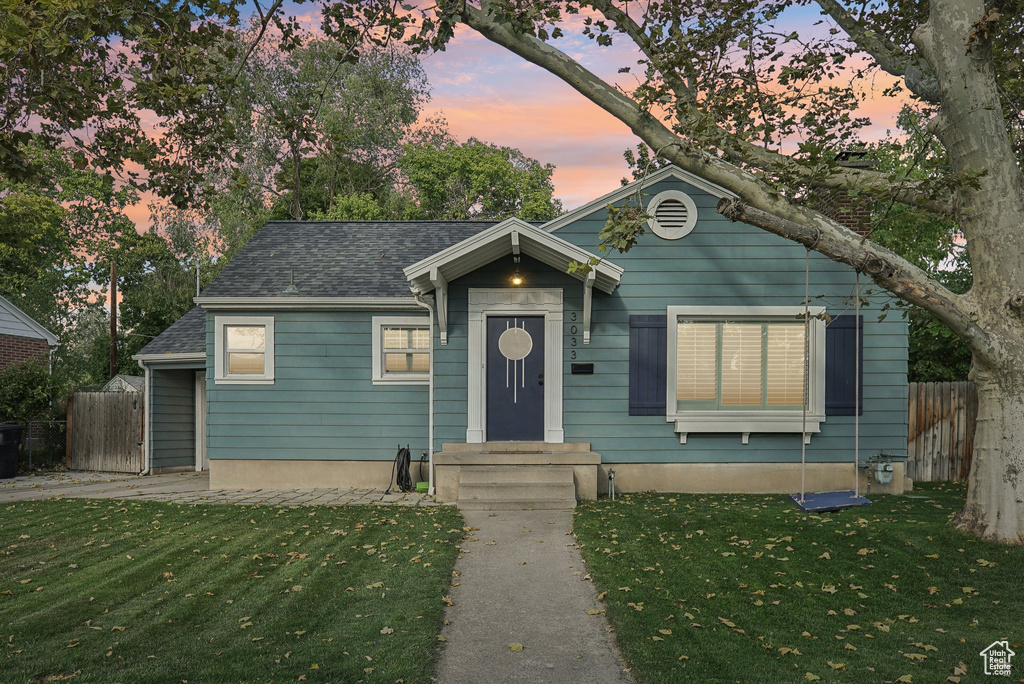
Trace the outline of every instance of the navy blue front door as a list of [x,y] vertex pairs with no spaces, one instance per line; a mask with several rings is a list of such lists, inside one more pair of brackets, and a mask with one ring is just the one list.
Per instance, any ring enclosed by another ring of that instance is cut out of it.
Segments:
[[544,316],[488,316],[487,322],[486,360],[487,366],[486,441],[544,441]]

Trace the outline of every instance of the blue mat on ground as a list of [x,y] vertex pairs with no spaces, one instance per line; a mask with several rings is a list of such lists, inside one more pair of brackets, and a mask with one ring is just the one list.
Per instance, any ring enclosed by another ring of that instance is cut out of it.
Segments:
[[799,494],[793,494],[789,496],[797,507],[805,511],[817,512],[824,511],[832,511],[855,507],[859,507],[871,505],[871,501],[864,497],[855,495],[853,490],[810,493],[806,493],[802,502]]

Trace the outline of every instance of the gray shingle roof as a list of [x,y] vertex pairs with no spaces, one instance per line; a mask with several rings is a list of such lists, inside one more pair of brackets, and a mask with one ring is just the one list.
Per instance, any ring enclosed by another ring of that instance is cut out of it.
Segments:
[[202,307],[196,306],[140,350],[139,354],[152,355],[171,353],[202,353],[206,352],[205,312]]
[[[431,255],[493,226],[497,222],[443,222],[421,221],[395,222],[312,222],[277,221],[269,223],[228,263],[217,277],[202,293],[202,297],[278,297],[289,283],[292,270],[299,297],[411,297],[411,291],[402,269]],[[139,354],[205,353],[205,311],[198,305],[143,348]]]
[[124,374],[117,374],[104,385],[101,391],[142,391],[145,379],[143,376],[136,376]]
[[403,272],[404,268],[494,225],[497,222],[442,222],[420,221],[398,222],[303,222],[282,221],[268,223],[225,267],[219,275],[202,293],[202,297],[240,297],[281,296],[293,270],[298,297],[411,297],[411,292]]

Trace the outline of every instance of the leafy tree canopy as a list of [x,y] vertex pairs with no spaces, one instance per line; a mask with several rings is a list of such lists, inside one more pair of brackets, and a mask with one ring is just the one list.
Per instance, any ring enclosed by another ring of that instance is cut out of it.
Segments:
[[406,146],[400,165],[414,191],[421,211],[425,217],[439,219],[502,219],[514,216],[527,220],[549,220],[561,214],[561,202],[553,197],[552,164],[544,165],[513,148],[491,144],[472,138],[461,144],[447,136],[436,137]]

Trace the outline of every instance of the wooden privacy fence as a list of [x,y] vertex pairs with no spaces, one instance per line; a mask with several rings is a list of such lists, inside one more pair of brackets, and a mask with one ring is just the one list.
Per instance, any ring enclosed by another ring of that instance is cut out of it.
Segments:
[[70,423],[68,430],[71,469],[127,473],[140,473],[143,466],[143,394],[134,392],[95,392],[77,391],[73,395],[69,412]]
[[963,480],[967,478],[971,463],[978,407],[976,387],[971,382],[910,382],[908,396],[908,476],[917,481]]

